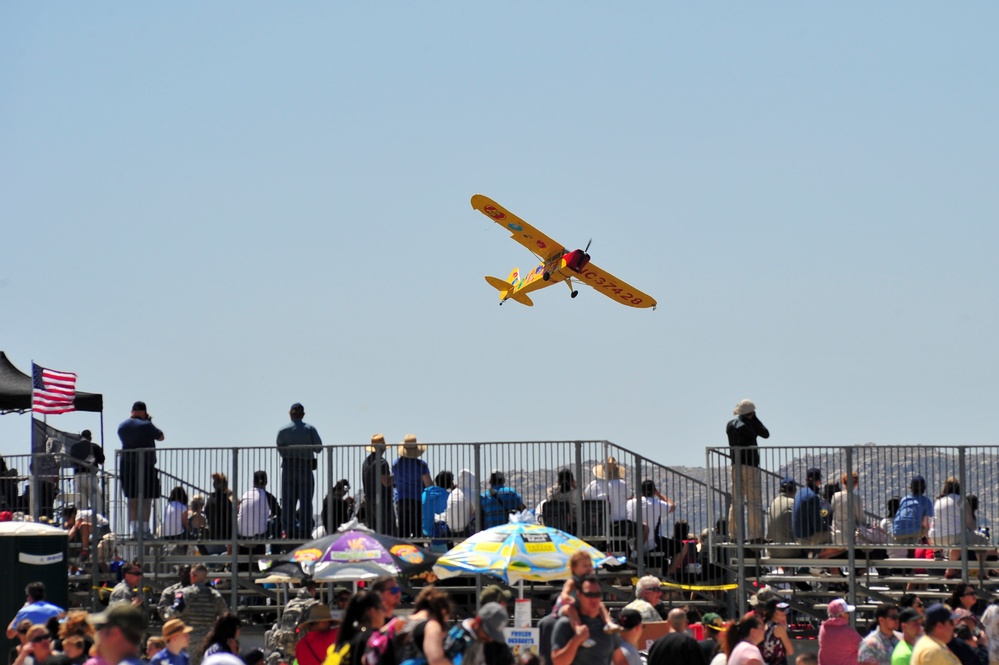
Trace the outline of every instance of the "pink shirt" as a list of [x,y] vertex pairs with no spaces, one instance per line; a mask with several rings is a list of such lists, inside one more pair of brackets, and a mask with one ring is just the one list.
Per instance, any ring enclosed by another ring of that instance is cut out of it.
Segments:
[[819,665],[858,665],[858,652],[862,637],[849,623],[846,618],[834,617],[823,621],[820,628],[818,642],[819,647],[818,658]]
[[727,662],[728,665],[748,665],[753,659],[763,664],[763,657],[758,647],[747,641],[743,641],[738,643],[732,651]]

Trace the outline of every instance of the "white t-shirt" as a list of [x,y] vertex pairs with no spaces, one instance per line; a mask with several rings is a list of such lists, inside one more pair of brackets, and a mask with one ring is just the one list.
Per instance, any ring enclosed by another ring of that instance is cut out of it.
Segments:
[[849,497],[847,491],[839,491],[832,496],[830,503],[833,512],[832,519],[832,527],[833,543],[838,544],[847,544],[847,533],[855,530],[858,525],[866,523],[862,497],[855,491],[853,495],[854,514],[851,520],[848,509],[849,505]]
[[763,657],[758,647],[747,641],[742,641],[736,645],[728,659],[728,665],[748,665],[752,660],[756,660],[763,664]]
[[[657,497],[642,497],[642,523],[649,525],[649,533],[646,545],[647,550],[655,549],[655,525],[659,524],[659,536],[672,537],[672,527],[668,516],[675,508]],[[626,506],[627,520],[635,521],[637,499],[628,499]]]
[[265,490],[261,488],[254,488],[249,490],[241,497],[238,510],[237,521],[238,535],[249,537],[263,535],[266,531],[269,508]]
[[163,523],[161,527],[161,536],[166,537],[178,536],[183,533],[183,516],[187,510],[187,506],[177,501],[172,501],[167,504],[164,515]]
[[629,494],[629,489],[626,482],[621,479],[608,480],[604,479],[595,479],[583,490],[583,498],[594,500],[607,500],[609,504],[609,518],[611,522],[622,521],[628,519],[626,508],[626,504]]
[[928,535],[931,540],[948,537],[956,536],[961,533],[964,522],[962,518],[962,511],[963,503],[960,496],[955,494],[951,494],[935,500],[932,522]]

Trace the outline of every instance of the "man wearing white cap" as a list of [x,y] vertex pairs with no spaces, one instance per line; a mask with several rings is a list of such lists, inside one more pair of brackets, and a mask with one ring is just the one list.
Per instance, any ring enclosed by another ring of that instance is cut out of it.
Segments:
[[726,431],[729,447],[741,449],[737,453],[733,449],[733,490],[736,486],[736,474],[738,468],[741,487],[741,496],[734,498],[729,514],[729,534],[734,536],[736,527],[735,510],[742,510],[743,500],[747,506],[747,525],[743,538],[755,543],[762,543],[764,536],[762,513],[762,493],[759,467],[760,459],[757,447],[757,438],[769,438],[769,431],[757,417],[755,404],[746,398],[736,405],[733,412],[736,417],[727,423]]
[[827,611],[829,618],[822,622],[819,633],[818,644],[818,661],[824,665],[858,665],[858,652],[862,637],[849,623],[848,614],[854,612],[856,608],[840,598],[831,601],[828,606]]

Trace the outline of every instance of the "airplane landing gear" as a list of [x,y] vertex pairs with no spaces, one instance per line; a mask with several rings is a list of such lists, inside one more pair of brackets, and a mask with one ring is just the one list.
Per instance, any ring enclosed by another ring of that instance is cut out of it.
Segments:
[[578,291],[574,290],[572,291],[571,292],[571,298],[573,298],[577,297],[578,293]]
[[543,279],[543,281],[549,281],[551,276],[549,272],[544,272],[542,277]]

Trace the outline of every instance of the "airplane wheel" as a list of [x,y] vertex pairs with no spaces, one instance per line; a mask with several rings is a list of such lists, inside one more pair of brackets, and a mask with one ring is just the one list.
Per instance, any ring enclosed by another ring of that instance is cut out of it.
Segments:
[[571,293],[571,298],[575,298],[578,294],[578,291],[573,290]]
[[546,272],[544,273],[543,274],[543,281],[549,281],[550,279],[550,273]]

